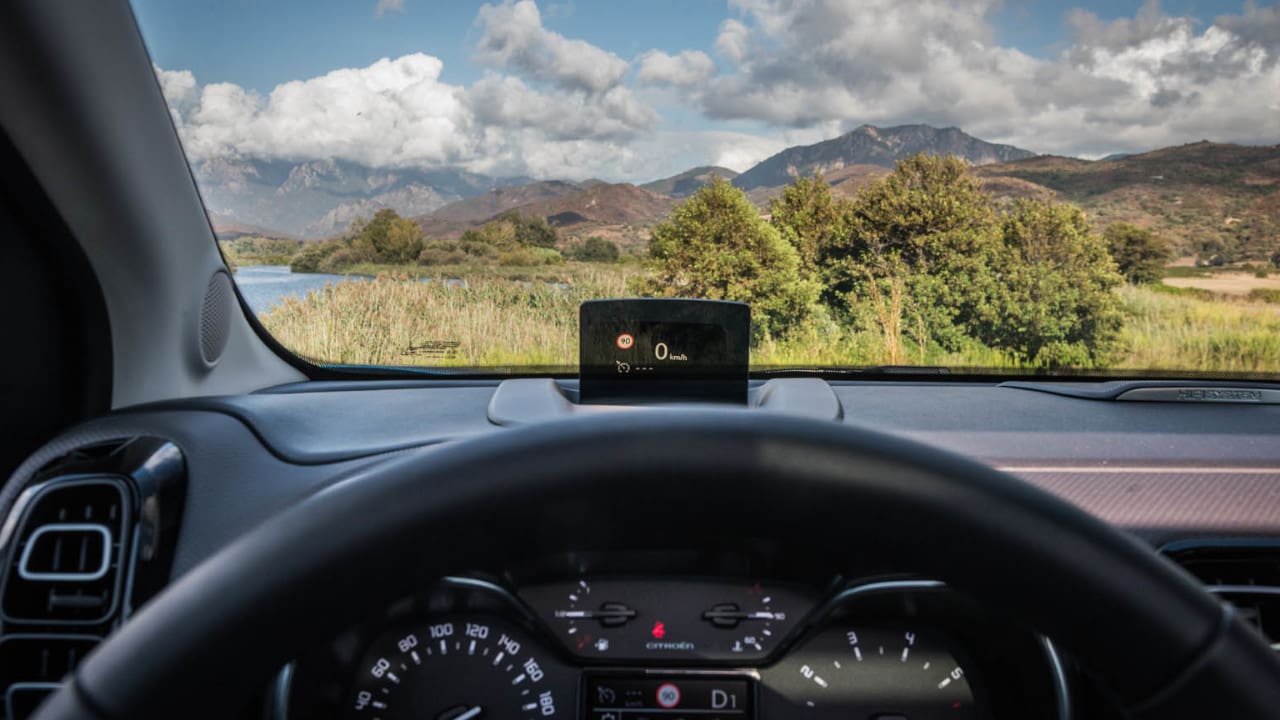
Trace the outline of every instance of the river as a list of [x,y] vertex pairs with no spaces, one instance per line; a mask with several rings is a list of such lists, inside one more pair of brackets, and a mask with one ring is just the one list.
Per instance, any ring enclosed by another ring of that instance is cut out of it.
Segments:
[[332,274],[293,274],[288,266],[259,265],[239,267],[233,276],[237,286],[250,307],[256,314],[268,311],[286,297],[304,298],[308,291],[320,289],[328,283],[335,283],[345,280],[368,281],[366,276],[347,276]]

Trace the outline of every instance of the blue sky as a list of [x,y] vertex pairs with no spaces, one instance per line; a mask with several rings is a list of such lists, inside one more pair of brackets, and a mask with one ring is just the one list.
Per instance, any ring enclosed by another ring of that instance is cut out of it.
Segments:
[[[415,0],[364,1],[134,0],[136,14],[190,152],[333,156],[360,161],[427,166],[449,164],[496,172],[618,177],[635,173],[659,173],[702,162],[749,163],[788,144],[817,141],[862,124],[955,124],[984,139],[1018,144],[1036,151],[1089,156],[1207,138],[1248,142],[1280,141],[1275,97],[1280,96],[1280,14],[1273,3],[1214,0],[1107,2],[1092,0],[914,0],[895,4],[884,0],[682,0],[464,3]],[[284,82],[309,81],[346,68],[355,74],[307,84],[285,99],[275,92]],[[359,124],[331,126],[334,107],[366,107]],[[372,146],[409,127],[395,150]],[[424,137],[423,132],[465,133],[464,138]]]

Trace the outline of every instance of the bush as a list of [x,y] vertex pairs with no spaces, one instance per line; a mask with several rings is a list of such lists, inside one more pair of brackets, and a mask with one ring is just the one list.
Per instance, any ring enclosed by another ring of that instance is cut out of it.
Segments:
[[[845,209],[840,234],[820,236],[815,248],[817,273],[825,285],[823,300],[845,324],[860,324],[883,335],[888,357],[896,363],[906,345],[933,343],[952,353],[975,341],[1018,362],[1042,366],[1091,366],[1104,360],[1123,318],[1111,290],[1122,281],[1101,238],[1094,234],[1079,209],[1046,202],[1020,201],[998,214],[992,197],[980,189],[962,159],[918,155],[899,162],[892,174],[864,188]],[[822,191],[797,183],[797,194],[820,197]]]
[[1018,200],[1003,218],[1003,240],[1007,253],[999,267],[999,278],[990,308],[995,314],[987,314],[975,327],[975,338],[993,347],[1008,350],[1040,367],[1089,367],[1103,362],[1124,321],[1120,303],[1112,291],[1122,283],[1103,239],[1093,233],[1082,211],[1074,206],[1034,200]]
[[417,259],[418,264],[430,266],[437,265],[453,265],[466,264],[474,258],[453,244],[446,245],[429,245],[422,250]]
[[499,247],[482,241],[468,240],[464,233],[463,239],[458,242],[458,248],[469,256],[483,262],[493,261],[497,259],[501,252]]
[[323,272],[320,268],[320,264],[331,254],[342,246],[336,241],[320,241],[306,244],[290,263],[291,271],[295,273],[314,273]]
[[334,251],[329,253],[318,262],[318,272],[325,273],[340,274],[360,261],[352,249],[344,247],[337,247]]
[[239,258],[247,264],[262,264],[275,265],[288,264],[291,260],[304,246],[304,241],[276,238],[245,236],[221,243],[228,254]]
[[524,216],[515,211],[508,211],[498,215],[478,228],[468,230],[461,236],[461,242],[465,245],[485,245],[501,250],[511,250],[518,247],[525,247],[553,249],[559,244],[558,231],[548,223],[544,217]]
[[620,253],[616,244],[604,238],[597,236],[588,237],[581,245],[574,248],[572,252],[572,257],[577,260],[585,262],[593,262],[612,263],[618,261]]
[[414,262],[423,249],[425,240],[421,227],[411,220],[402,218],[391,208],[378,211],[369,222],[353,224],[350,240],[353,256],[364,262],[388,264],[400,264]]
[[502,252],[498,257],[498,264],[502,266],[514,266],[523,267],[560,264],[564,261],[563,257],[558,251],[549,248],[533,247],[524,247]]
[[1172,254],[1167,244],[1155,236],[1151,231],[1126,223],[1113,223],[1106,228],[1104,235],[1108,249],[1120,272],[1127,281],[1136,284],[1149,284],[1160,281],[1162,268],[1168,261]]
[[1280,289],[1272,288],[1255,288],[1250,290],[1247,296],[1249,300],[1276,304],[1280,304]]
[[818,292],[817,284],[801,276],[797,252],[775,228],[762,220],[758,211],[743,192],[718,176],[673,210],[668,219],[653,228],[649,249],[655,272],[632,286],[637,293],[665,297],[684,297],[738,301],[751,304],[757,341],[767,334],[782,334],[805,320],[813,311]]
[[508,219],[514,225],[516,241],[521,245],[525,246],[543,248],[555,248],[559,241],[558,231],[548,223],[545,217],[522,216],[515,212],[503,213],[501,218]]

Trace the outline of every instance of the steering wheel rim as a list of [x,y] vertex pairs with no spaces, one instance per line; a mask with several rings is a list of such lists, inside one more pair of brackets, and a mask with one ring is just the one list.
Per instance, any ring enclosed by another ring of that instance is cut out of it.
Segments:
[[1047,493],[968,459],[904,440],[830,423],[728,410],[646,410],[513,429],[392,457],[355,471],[236,540],[169,586],[85,659],[73,678],[36,713],[37,720],[216,717],[239,709],[308,637],[330,637],[413,588],[414,580],[552,550],[622,547],[640,538],[639,547],[746,543],[757,537],[740,518],[761,517],[753,526],[782,548],[823,547],[835,573],[855,562],[864,542],[879,542],[878,552],[1004,610],[1047,635],[1102,680],[1131,711],[1144,717],[1263,717],[1280,704],[1280,664],[1266,644],[1186,575],[1131,538]]

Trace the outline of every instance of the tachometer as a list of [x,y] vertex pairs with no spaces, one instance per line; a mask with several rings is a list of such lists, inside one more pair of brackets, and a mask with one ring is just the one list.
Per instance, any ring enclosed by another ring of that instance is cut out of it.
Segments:
[[939,632],[898,625],[888,626],[835,628],[821,633],[776,665],[761,673],[761,713],[763,717],[828,718],[893,718],[966,720],[985,716],[977,705],[967,672],[952,651],[949,639]]
[[385,633],[372,643],[350,695],[347,718],[366,720],[526,720],[573,716],[572,695],[575,687],[573,675],[547,657],[537,653],[533,642],[508,624],[491,618],[451,616]]

